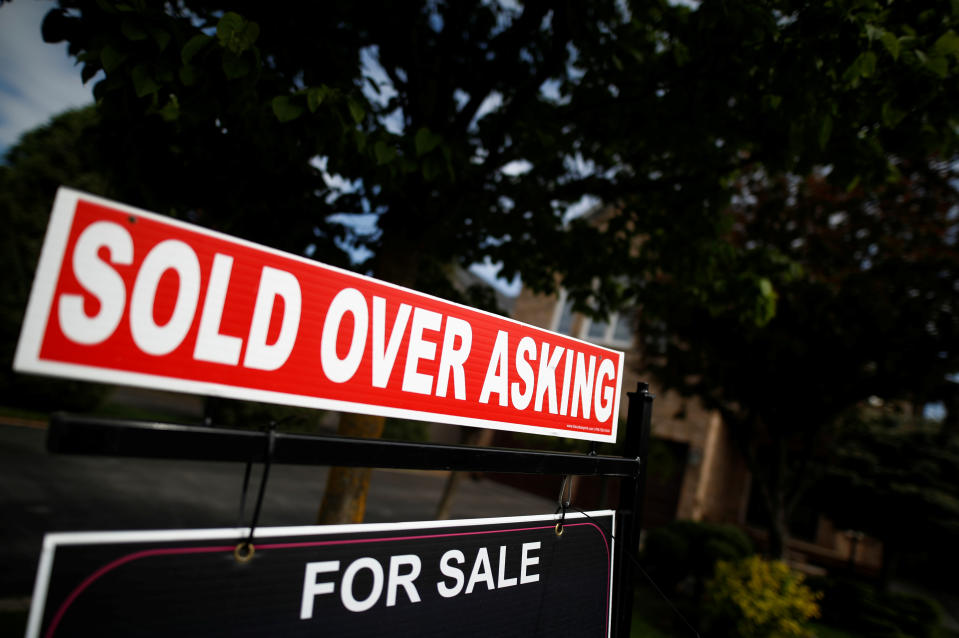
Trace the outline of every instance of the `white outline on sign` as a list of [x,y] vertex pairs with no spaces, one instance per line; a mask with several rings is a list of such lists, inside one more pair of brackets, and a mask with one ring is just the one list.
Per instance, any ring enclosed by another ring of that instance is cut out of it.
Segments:
[[[204,541],[221,540],[232,543],[247,539],[250,528],[219,528],[213,529],[47,533],[44,537],[25,636],[29,638],[38,638],[50,580],[55,550],[59,546],[68,546],[146,542],[161,542]],[[411,531],[419,529],[435,529],[548,521],[552,523],[560,520],[560,514],[434,521],[413,521],[415,522],[300,526],[257,528],[253,538],[273,538],[293,536],[327,535],[397,531]],[[613,509],[585,512],[567,512],[565,521],[580,519],[589,520],[593,517],[611,517],[611,529],[608,537],[609,549],[609,570],[607,620],[612,619],[613,603],[613,567],[615,563],[615,540],[612,531],[616,529],[616,514]],[[607,636],[611,636],[612,624],[607,624]]]
[[[458,425],[609,443],[615,443],[619,425],[624,359],[623,353],[488,312],[315,261],[154,213],[61,186],[57,192],[17,346],[13,368],[18,371],[98,382],[295,406]],[[550,428],[434,412],[413,410],[257,389],[79,364],[45,361],[38,358],[56,287],[77,205],[81,199],[188,231],[300,262],[312,268],[327,268],[342,274],[482,314],[501,322],[505,322],[609,352],[617,361],[617,375],[610,435],[568,429]]]

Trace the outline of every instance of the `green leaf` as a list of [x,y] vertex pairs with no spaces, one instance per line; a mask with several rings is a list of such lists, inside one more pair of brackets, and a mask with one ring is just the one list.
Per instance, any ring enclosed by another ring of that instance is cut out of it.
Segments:
[[858,85],[860,78],[867,78],[872,76],[875,72],[877,60],[876,54],[871,51],[865,51],[857,57],[844,73],[843,80],[854,88]]
[[[85,63],[81,71],[81,81],[85,84],[96,75],[96,74],[100,69],[101,66],[89,63]],[[101,81],[96,84],[98,85],[104,83]]]
[[877,62],[877,55],[872,51],[866,51],[859,56],[860,60],[860,73],[862,77],[867,78],[871,77],[875,74]]
[[184,46],[181,51],[181,59],[184,64],[188,64],[199,51],[203,49],[213,38],[203,33],[199,33],[191,38]]
[[831,136],[833,128],[833,120],[830,115],[826,115],[821,122],[818,138],[819,148],[824,150]]
[[763,97],[763,102],[765,107],[770,110],[777,110],[781,104],[783,99],[782,96],[773,94],[768,94]]
[[388,164],[396,157],[396,149],[389,145],[385,141],[381,140],[376,142],[374,147],[374,151],[378,166],[379,165]]
[[364,152],[367,145],[368,140],[368,136],[363,133],[362,131],[352,127],[351,131],[354,139],[354,143],[356,148],[360,153]]
[[175,121],[179,116],[180,112],[180,108],[178,100],[175,94],[170,94],[169,98],[166,104],[161,108],[159,112],[162,118],[166,121]]
[[299,117],[304,112],[304,108],[300,105],[295,103],[290,96],[278,96],[273,98],[271,105],[274,114],[281,123],[289,122]]
[[224,14],[218,23],[216,32],[218,40],[222,46],[235,54],[239,54],[251,47],[258,37],[259,33],[259,27],[257,23],[248,20],[236,13],[231,11]]
[[128,40],[135,41],[141,41],[147,38],[148,36],[147,32],[130,19],[124,19],[121,23],[121,32]]
[[136,95],[141,98],[148,95],[158,92],[159,86],[154,79],[148,72],[145,66],[139,65],[132,70],[132,78]]
[[161,52],[165,50],[171,40],[171,35],[166,31],[162,29],[151,29],[151,34],[158,47]]
[[[949,74],[949,64],[946,57],[935,52],[933,55],[924,56],[920,56],[924,66],[935,74],[941,78],[946,78]],[[917,51],[917,57],[920,52]]]
[[193,86],[197,80],[197,73],[196,68],[191,65],[187,64],[179,68],[179,77],[181,82],[186,86]]
[[884,31],[881,37],[881,42],[894,60],[898,60],[901,50],[901,44],[898,38],[893,34],[887,31]]
[[238,56],[228,51],[224,51],[223,55],[222,66],[223,71],[229,79],[237,79],[246,75],[251,71],[251,65],[247,60]]
[[442,149],[443,157],[444,155],[446,169],[452,183],[456,181],[456,172],[452,160],[452,152],[448,146],[443,146]]
[[432,132],[427,127],[421,127],[416,134],[414,142],[417,156],[422,156],[428,153],[434,149],[442,142],[442,137]]
[[427,182],[434,181],[438,176],[442,174],[442,165],[437,161],[432,158],[427,158],[422,164],[421,171],[424,178]]
[[672,51],[675,63],[679,67],[685,66],[691,58],[689,50],[683,42],[675,41],[673,44]]
[[959,60],[959,36],[954,31],[950,29],[936,40],[934,44],[934,49],[942,56],[951,55]]
[[106,44],[100,52],[100,61],[105,72],[110,73],[117,69],[126,59],[127,55],[117,50],[112,45]]
[[892,106],[891,102],[887,102],[883,104],[881,111],[882,119],[884,124],[889,127],[894,127],[899,124],[906,114],[905,112],[897,109]]
[[352,98],[348,98],[348,108],[353,119],[358,124],[361,122],[365,116],[365,109],[360,103]]
[[769,323],[775,316],[778,296],[769,278],[761,277],[758,281],[759,297],[756,299],[754,320],[757,326],[763,326]]
[[308,107],[311,113],[315,112],[317,109],[327,97],[330,91],[329,87],[323,86],[318,87],[314,87],[307,90],[307,101]]

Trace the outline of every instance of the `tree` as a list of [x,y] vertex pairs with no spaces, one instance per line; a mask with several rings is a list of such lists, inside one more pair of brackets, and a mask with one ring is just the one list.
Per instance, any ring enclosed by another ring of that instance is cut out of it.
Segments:
[[[67,39],[87,78],[104,72],[94,91],[114,149],[146,149],[143,157],[117,152],[117,171],[126,174],[135,204],[183,215],[228,232],[331,261],[344,261],[336,246],[362,242],[372,258],[354,265],[385,279],[455,299],[464,297],[449,282],[450,267],[496,257],[506,238],[522,239],[526,252],[511,254],[511,272],[521,263],[551,274],[550,266],[527,259],[530,244],[564,237],[561,200],[578,199],[575,186],[560,194],[545,186],[568,175],[565,163],[571,136],[562,132],[561,99],[547,99],[540,88],[547,80],[564,81],[573,72],[569,64],[577,40],[593,37],[620,16],[613,7],[551,7],[535,2],[521,11],[493,4],[420,6],[412,3],[378,7],[354,3],[291,6],[287,12],[253,3],[232,8],[202,2],[164,6],[65,2],[44,21],[44,35],[49,41]],[[382,419],[345,416],[343,433],[377,436],[382,429]],[[362,496],[335,504],[328,497],[323,508],[355,519],[362,516]],[[333,213],[375,216],[377,225],[364,235],[356,225],[336,224]],[[334,470],[329,485],[362,486],[366,481],[355,472]],[[349,187],[337,189],[328,186],[319,167],[348,179]],[[504,169],[517,160],[535,160],[544,158],[530,171]],[[468,292],[473,305],[488,305],[490,297]]]
[[661,281],[651,285],[650,298],[668,305],[643,320],[644,345],[656,375],[681,392],[702,397],[707,406],[720,411],[752,472],[769,520],[769,552],[775,556],[783,555],[791,512],[810,483],[809,461],[822,453],[833,423],[843,412],[872,396],[922,405],[939,395],[948,375],[959,371],[959,262],[956,166],[952,161],[900,162],[896,165],[903,178],[872,191],[838,189],[827,184],[822,176],[770,178],[759,170],[743,188],[743,199],[731,212],[731,229],[728,237],[730,258],[747,262],[738,269],[770,273],[777,300],[776,314],[765,326],[742,320],[735,305],[703,307],[692,299],[674,296]]
[[[717,272],[717,236],[735,177],[748,163],[802,169],[830,157],[836,179],[884,179],[890,170],[886,153],[911,147],[949,146],[957,135],[951,123],[956,88],[945,82],[959,49],[948,3],[938,13],[868,2],[801,3],[792,1],[703,3],[695,9],[671,3],[489,2],[332,2],[284,6],[192,0],[161,4],[61,0],[43,23],[47,41],[67,41],[93,88],[134,204],[193,218],[207,225],[330,261],[345,260],[339,246],[363,247],[354,266],[403,285],[476,304],[489,300],[455,290],[447,276],[451,268],[491,259],[508,279],[518,272],[533,290],[552,291],[561,282],[582,309],[602,313],[644,293],[643,281],[662,272],[706,304],[722,280],[733,279],[745,300],[743,315],[766,320],[775,302],[762,274]],[[602,229],[566,216],[567,207],[586,196],[609,202],[619,212]],[[374,217],[366,228],[340,221]],[[353,428],[376,434],[382,423]]]
[[57,187],[62,184],[106,196],[113,195],[111,181],[101,168],[103,164],[93,132],[98,117],[92,107],[62,113],[46,125],[29,132],[7,152],[5,165],[0,165],[0,224],[5,230],[0,239],[0,270],[6,274],[0,280],[0,395],[3,405],[30,408],[84,409],[94,406],[102,396],[102,389],[82,383],[41,379],[14,374],[12,368],[15,347],[22,323],[33,274],[38,258],[52,199]]
[[824,511],[839,527],[865,532],[883,542],[884,553],[882,583],[887,586],[894,574],[899,556],[909,548],[942,548],[939,561],[952,554],[948,549],[959,532],[959,438],[941,423],[926,421],[887,407],[883,409],[859,408],[842,417],[846,427],[830,447],[831,453],[822,459],[821,478],[813,490]]

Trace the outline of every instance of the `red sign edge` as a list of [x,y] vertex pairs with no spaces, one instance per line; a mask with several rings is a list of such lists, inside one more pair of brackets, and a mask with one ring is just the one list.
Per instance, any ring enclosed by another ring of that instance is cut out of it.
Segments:
[[[609,443],[615,443],[618,430],[624,360],[623,353],[569,336],[556,333],[503,316],[407,288],[192,224],[66,187],[60,186],[56,194],[14,357],[13,369],[18,372],[203,395],[287,405],[308,408],[348,412],[557,437]],[[542,334],[553,335],[608,352],[617,359],[617,378],[610,434],[600,434],[571,430],[551,429],[508,422],[473,418],[434,412],[411,410],[255,389],[84,365],[40,360],[39,355],[77,204],[81,200],[122,211],[213,238],[297,261],[309,267],[327,268],[342,274],[489,316],[495,320],[522,326]]]

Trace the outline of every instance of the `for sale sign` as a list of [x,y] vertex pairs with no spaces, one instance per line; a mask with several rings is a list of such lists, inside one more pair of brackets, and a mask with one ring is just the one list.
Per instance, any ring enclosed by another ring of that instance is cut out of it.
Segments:
[[244,241],[141,210],[61,188],[55,202],[16,355],[15,368],[20,371],[242,399],[552,435],[606,442],[615,441],[623,364],[622,353]]
[[558,535],[553,515],[435,522],[257,529],[252,561],[236,561],[233,550],[246,537],[243,529],[53,534],[46,536],[27,630],[27,637],[140,635],[145,636],[254,636],[411,636],[426,637],[553,636],[601,637],[610,636],[611,583],[613,511],[568,514]]

